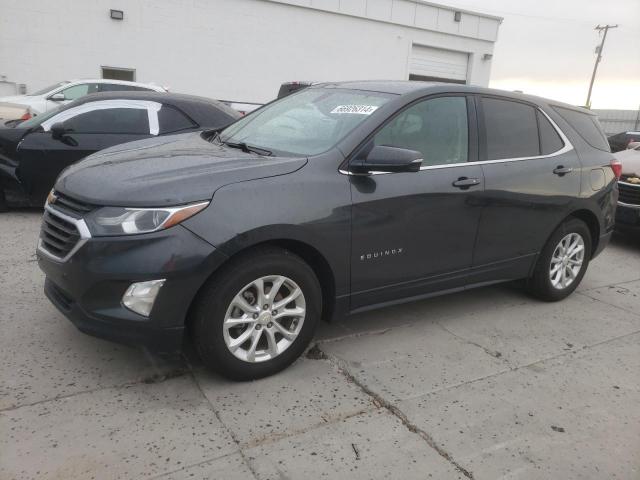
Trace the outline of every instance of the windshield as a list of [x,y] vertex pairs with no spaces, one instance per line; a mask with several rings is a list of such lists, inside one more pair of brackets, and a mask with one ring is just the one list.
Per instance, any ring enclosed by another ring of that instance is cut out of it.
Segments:
[[219,138],[225,143],[242,144],[280,153],[304,156],[315,155],[329,150],[378,108],[394,96],[390,94],[342,89],[312,88],[286,97],[267,106],[236,122],[223,131]]
[[62,81],[44,88],[32,93],[26,94],[29,96],[34,96],[43,95],[59,87],[69,83],[71,83],[67,81]]
[[44,113],[33,117],[19,124],[19,128],[33,128],[41,125],[41,123],[59,113],[62,107],[65,106],[60,106]]

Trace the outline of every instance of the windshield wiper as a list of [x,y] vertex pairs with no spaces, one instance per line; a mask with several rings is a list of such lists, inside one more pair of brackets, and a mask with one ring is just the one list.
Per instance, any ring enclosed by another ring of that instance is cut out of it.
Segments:
[[259,155],[267,156],[271,156],[272,152],[269,150],[254,146],[251,146],[244,142],[240,142],[236,143],[232,142],[221,142],[225,145],[232,148],[237,148],[241,150],[246,153],[255,153]]

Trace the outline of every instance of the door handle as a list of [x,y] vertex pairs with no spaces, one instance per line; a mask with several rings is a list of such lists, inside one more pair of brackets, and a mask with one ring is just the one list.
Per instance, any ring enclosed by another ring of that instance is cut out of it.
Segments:
[[480,184],[480,180],[477,178],[460,177],[460,178],[452,183],[453,186],[465,190],[469,188]]
[[561,176],[563,176],[573,171],[573,168],[569,167],[565,167],[562,165],[558,165],[553,171],[554,174]]

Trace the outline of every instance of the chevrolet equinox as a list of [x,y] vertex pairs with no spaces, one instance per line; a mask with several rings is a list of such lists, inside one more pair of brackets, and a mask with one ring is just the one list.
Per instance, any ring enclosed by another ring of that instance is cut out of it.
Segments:
[[190,337],[205,365],[232,379],[253,379],[273,374],[293,362],[308,347],[320,318],[329,319],[374,308],[521,278],[532,295],[546,301],[562,300],[577,288],[590,262],[608,243],[614,224],[620,164],[614,160],[595,116],[587,110],[535,97],[475,87],[429,83],[372,81],[315,85],[267,105],[220,131],[207,131],[143,140],[103,150],[64,170],[47,200],[37,252],[48,299],[83,332],[165,354],[180,352],[185,337]]

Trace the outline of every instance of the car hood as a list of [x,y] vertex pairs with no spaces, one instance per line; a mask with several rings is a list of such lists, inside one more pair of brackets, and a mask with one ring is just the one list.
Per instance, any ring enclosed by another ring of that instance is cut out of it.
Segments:
[[54,189],[78,200],[97,205],[143,207],[176,205],[211,199],[218,188],[228,184],[291,173],[304,166],[307,162],[306,158],[267,157],[212,143],[202,138],[201,133],[197,132],[132,142],[107,149],[92,155],[64,170],[56,182]]

